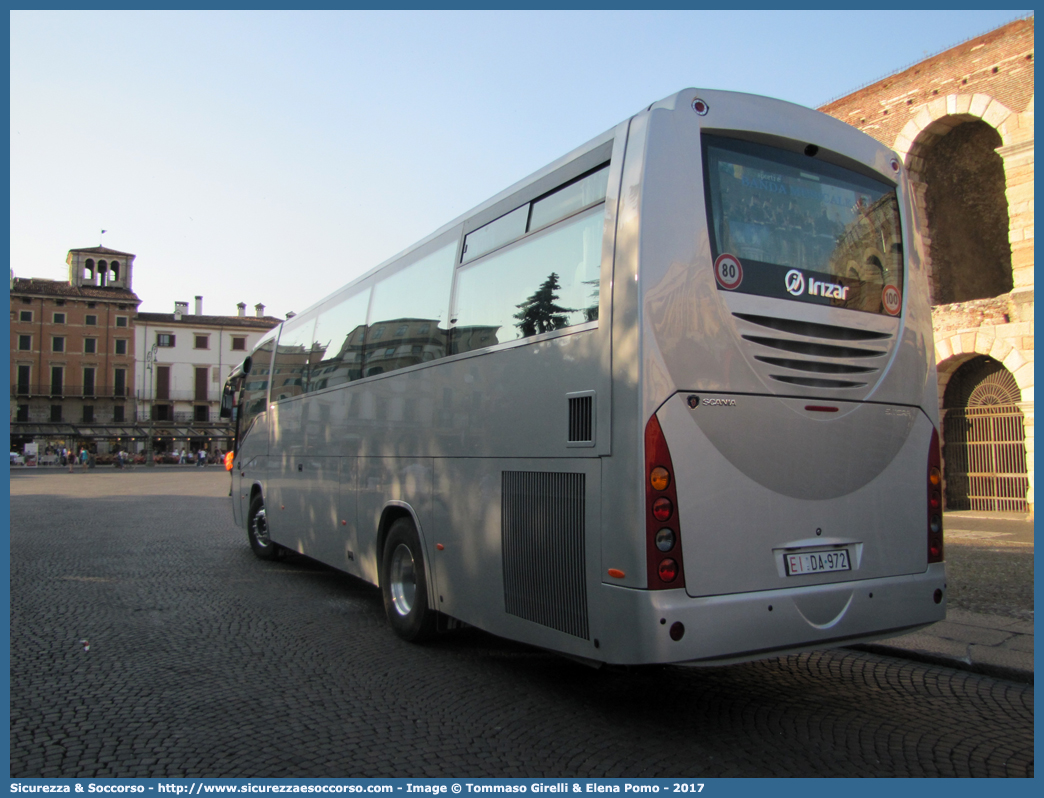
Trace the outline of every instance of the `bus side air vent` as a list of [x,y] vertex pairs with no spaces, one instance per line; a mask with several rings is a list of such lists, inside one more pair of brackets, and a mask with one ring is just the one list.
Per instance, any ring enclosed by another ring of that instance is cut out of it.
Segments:
[[505,612],[583,639],[589,639],[588,614],[585,569],[585,474],[579,473],[504,471],[502,475],[502,541]]
[[567,394],[568,404],[568,423],[567,446],[593,446],[595,441],[594,434],[594,404],[595,392],[590,391]]

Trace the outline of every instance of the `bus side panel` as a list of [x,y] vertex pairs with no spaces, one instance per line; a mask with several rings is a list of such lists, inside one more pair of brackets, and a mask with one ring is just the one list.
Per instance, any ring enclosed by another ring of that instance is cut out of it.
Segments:
[[268,437],[268,413],[261,413],[254,421],[251,427],[241,441],[236,455],[233,474],[233,502],[238,508],[239,523],[245,528],[249,520],[247,516],[249,511],[252,486],[257,482],[265,487],[268,474],[267,467]]
[[601,483],[599,459],[457,459],[436,459],[434,503],[435,543],[435,567],[440,609],[447,614],[492,633],[553,650],[593,659],[598,657],[596,641],[612,627],[614,620],[599,611],[600,570]]
[[304,453],[301,434],[303,403],[299,401],[274,404],[266,413],[272,425],[272,443],[269,467],[269,480],[266,486],[266,504],[269,533],[273,540],[292,550],[307,554],[309,550],[315,551],[311,536],[302,534],[300,517],[305,513],[300,499],[294,497],[302,488],[294,489],[292,472],[302,460]]
[[[602,479],[607,488],[602,495],[602,513],[608,523],[601,536],[601,566],[598,579],[629,587],[644,588],[647,584],[644,522],[642,450],[643,434],[639,419],[639,388],[645,364],[640,356],[638,258],[640,219],[638,203],[643,177],[644,162],[643,155],[648,129],[648,113],[635,116],[630,125],[623,164],[612,285],[612,389],[613,415],[611,456],[602,458]],[[610,578],[607,574],[609,568],[625,573],[623,577]]]
[[230,495],[232,504],[233,522],[236,526],[245,528],[245,523],[244,510],[241,497],[242,491],[242,480],[239,469],[234,468],[230,473],[231,482]]
[[503,613],[503,586],[500,538],[501,477],[502,461],[494,459],[435,458],[434,465],[433,514],[434,544],[443,546],[443,551],[436,549],[432,567],[439,589],[439,610],[482,629],[495,630]]
[[363,577],[362,560],[359,555],[358,518],[359,459],[355,457],[341,457],[341,464],[337,511],[338,517],[337,531],[331,535],[333,547],[331,564],[357,577]]
[[344,458],[284,455],[279,461],[279,476],[269,485],[270,497],[268,515],[272,538],[287,548],[342,569],[346,568],[347,527],[341,525],[340,488],[341,484],[340,461]]
[[[389,457],[360,457],[358,461],[358,529],[355,554],[359,576],[372,584],[379,584],[378,532],[382,515],[390,503],[402,505],[412,511],[427,563],[431,564],[433,555],[431,502],[433,475],[433,458]],[[433,593],[433,586],[429,579],[429,594]]]

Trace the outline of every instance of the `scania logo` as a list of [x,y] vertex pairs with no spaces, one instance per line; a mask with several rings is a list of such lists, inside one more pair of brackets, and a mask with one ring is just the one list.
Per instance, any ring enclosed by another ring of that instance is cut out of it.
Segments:
[[805,281],[803,274],[796,269],[792,269],[785,275],[785,285],[788,292],[795,296],[801,295],[804,291]]

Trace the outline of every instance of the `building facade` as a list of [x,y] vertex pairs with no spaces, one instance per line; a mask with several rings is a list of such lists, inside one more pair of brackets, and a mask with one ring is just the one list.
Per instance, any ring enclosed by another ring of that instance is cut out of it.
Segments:
[[197,451],[202,448],[212,453],[227,450],[231,444],[229,423],[218,415],[223,384],[230,371],[246,357],[263,335],[281,320],[264,315],[264,305],[255,305],[255,316],[246,316],[244,303],[240,303],[237,314],[230,316],[203,315],[203,296],[195,296],[194,314],[188,313],[188,302],[175,302],[174,313],[139,313],[136,319],[135,336],[137,354],[135,393],[138,425],[151,428],[153,449],[158,452]]
[[89,442],[102,444],[99,451],[106,454],[134,420],[135,347],[133,326],[140,300],[132,289],[133,254],[99,247],[68,251],[69,281],[30,278],[11,279],[11,422],[12,452],[27,442],[37,441],[42,455],[47,448],[75,448]]
[[1034,70],[1034,19],[1030,16],[979,36],[826,105],[819,109],[868,133],[899,153],[913,183],[916,218],[931,276],[935,349],[943,424],[945,499],[948,509],[1033,511],[1034,293]]
[[59,451],[86,448],[104,462],[116,451],[158,455],[161,461],[176,449],[219,451],[227,449],[233,431],[228,420],[219,418],[218,409],[225,376],[280,319],[264,316],[264,305],[255,305],[255,316],[247,317],[243,302],[234,316],[204,316],[201,297],[196,297],[195,314],[188,314],[188,303],[178,302],[172,314],[137,312],[142,300],[132,290],[135,255],[102,247],[69,250],[67,258],[69,280],[12,277],[10,290],[11,326],[11,452],[21,453],[27,443],[37,443],[40,464],[55,463]]

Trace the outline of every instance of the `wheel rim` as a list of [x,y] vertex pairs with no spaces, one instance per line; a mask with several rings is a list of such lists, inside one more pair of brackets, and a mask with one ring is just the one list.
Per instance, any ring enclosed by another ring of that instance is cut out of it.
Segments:
[[392,603],[397,613],[401,616],[408,616],[413,607],[416,591],[416,577],[412,553],[407,545],[400,543],[393,552],[390,570],[390,588]]
[[262,547],[267,547],[270,543],[267,525],[266,511],[263,506],[255,513],[252,523],[252,530],[255,541]]

